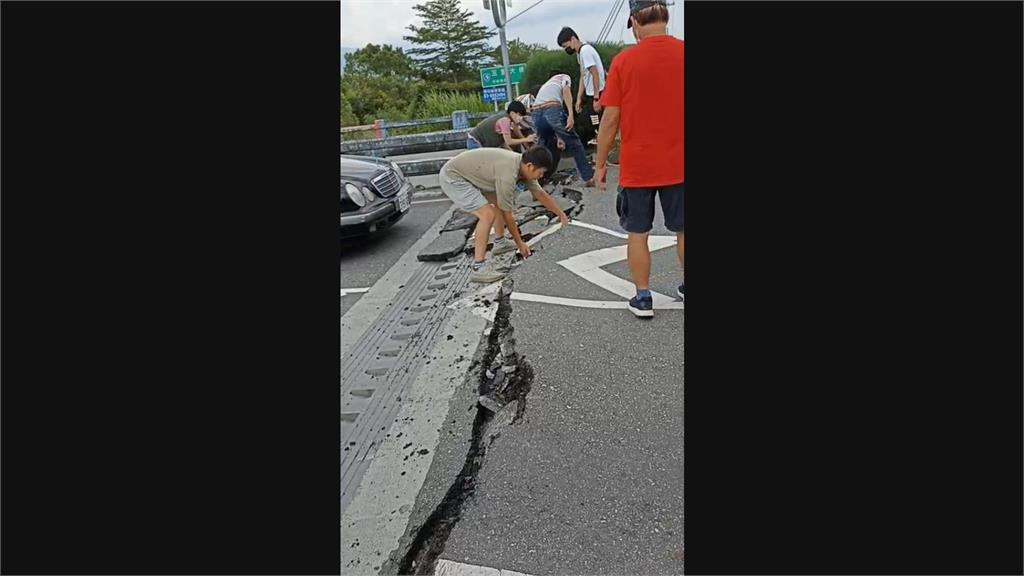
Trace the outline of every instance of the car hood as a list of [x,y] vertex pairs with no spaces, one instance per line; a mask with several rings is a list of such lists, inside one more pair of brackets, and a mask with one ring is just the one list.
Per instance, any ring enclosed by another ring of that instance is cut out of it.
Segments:
[[340,164],[342,180],[351,181],[357,181],[363,183],[369,182],[371,178],[386,169],[390,168],[390,160],[377,158],[347,155],[342,155]]

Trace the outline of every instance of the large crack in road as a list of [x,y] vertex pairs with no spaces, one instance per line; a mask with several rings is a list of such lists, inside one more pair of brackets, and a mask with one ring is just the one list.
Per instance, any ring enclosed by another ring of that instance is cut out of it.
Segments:
[[[492,410],[479,405],[473,422],[471,445],[460,472],[442,500],[419,529],[408,552],[400,559],[392,558],[388,564],[398,567],[394,572],[384,569],[382,573],[421,575],[433,574],[436,563],[454,526],[458,522],[464,504],[474,493],[477,475],[483,462],[489,444],[497,435],[488,436],[488,431],[497,416]],[[498,306],[490,333],[486,338],[479,361],[470,377],[476,379],[480,396],[495,398],[513,413],[513,421],[521,417],[533,379],[533,370],[527,361],[515,352],[514,331],[510,325],[512,280],[506,278],[497,298]]]
[[[488,446],[501,435],[500,429],[488,434],[494,425],[511,425],[519,421],[526,411],[527,399],[535,378],[534,369],[525,357],[516,352],[514,332],[510,319],[512,310],[511,297],[514,281],[506,277],[496,299],[498,305],[493,324],[468,378],[475,379],[480,397],[472,427],[471,443],[461,470],[441,501],[418,529],[410,547],[403,556],[397,550],[381,569],[381,575],[431,575],[452,531],[460,518],[465,504],[475,493],[477,476],[484,461]],[[582,192],[559,184],[554,192],[573,201],[576,205],[572,212],[577,216],[582,210]]]

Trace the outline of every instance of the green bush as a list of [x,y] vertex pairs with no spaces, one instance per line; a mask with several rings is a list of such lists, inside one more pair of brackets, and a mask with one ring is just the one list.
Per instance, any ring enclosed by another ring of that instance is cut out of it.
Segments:
[[574,78],[578,77],[578,65],[574,56],[567,55],[564,51],[559,49],[546,51],[533,54],[527,62],[522,85],[520,85],[521,93],[531,91],[551,78],[549,72],[553,69],[561,69]]

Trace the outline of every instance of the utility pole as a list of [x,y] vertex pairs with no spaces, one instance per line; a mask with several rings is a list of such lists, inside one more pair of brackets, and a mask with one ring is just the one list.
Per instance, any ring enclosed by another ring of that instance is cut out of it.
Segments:
[[496,26],[498,27],[506,86],[506,97],[510,102],[512,94],[509,65],[509,57],[505,29],[506,19],[505,0],[484,0],[485,9],[489,3],[493,15]]

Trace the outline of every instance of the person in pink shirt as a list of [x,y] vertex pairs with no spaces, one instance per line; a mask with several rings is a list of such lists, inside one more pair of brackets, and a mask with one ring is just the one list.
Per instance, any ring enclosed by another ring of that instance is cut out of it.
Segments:
[[472,129],[467,136],[467,149],[497,147],[512,150],[522,144],[533,144],[536,140],[536,135],[523,136],[519,129],[519,125],[527,112],[525,105],[518,101],[513,101],[508,104],[506,111],[495,114],[485,119]]

